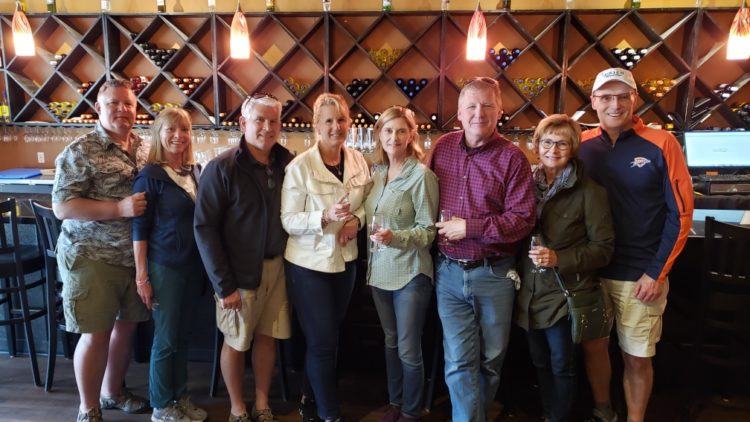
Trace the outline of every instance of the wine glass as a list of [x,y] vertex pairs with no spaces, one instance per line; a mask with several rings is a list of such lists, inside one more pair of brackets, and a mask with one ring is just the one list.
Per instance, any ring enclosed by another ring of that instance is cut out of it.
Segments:
[[[544,242],[541,234],[535,234],[531,236],[530,250],[535,250],[544,247]],[[535,267],[530,271],[533,273],[542,273],[546,271],[546,268],[542,267],[535,261],[534,262]]]
[[[445,222],[450,221],[453,217],[452,211],[449,209],[441,209],[440,212],[439,217],[439,221],[441,222]],[[439,244],[443,245],[447,245],[451,243],[450,242],[444,235],[439,235]]]
[[[371,235],[375,234],[384,229],[388,227],[385,221],[385,216],[382,214],[374,214],[372,218],[371,225]],[[371,240],[370,249],[373,252],[378,252],[383,250],[387,247],[385,244],[379,243],[374,240]]]
[[424,149],[426,150],[430,150],[432,147],[432,140],[428,131],[423,141]]
[[512,139],[511,141],[513,145],[520,148],[520,143],[521,145],[520,139],[518,135],[519,134],[515,134]]

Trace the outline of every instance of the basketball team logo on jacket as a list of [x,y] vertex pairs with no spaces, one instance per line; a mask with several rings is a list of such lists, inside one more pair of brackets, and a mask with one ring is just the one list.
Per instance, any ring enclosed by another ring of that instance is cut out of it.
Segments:
[[648,159],[644,157],[635,157],[631,163],[631,168],[636,167],[641,168],[647,164],[651,164],[651,160]]

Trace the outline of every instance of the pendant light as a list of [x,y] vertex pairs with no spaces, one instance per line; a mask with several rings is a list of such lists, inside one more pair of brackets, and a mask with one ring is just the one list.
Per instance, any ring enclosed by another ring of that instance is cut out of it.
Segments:
[[16,1],[16,8],[12,20],[12,32],[14,48],[16,56],[35,56],[35,44],[31,27],[27,18],[22,9],[19,1]]
[[485,58],[487,47],[487,31],[485,18],[481,9],[480,2],[477,0],[477,6],[470,23],[467,36],[466,59],[470,61],[475,61],[484,60]]
[[750,58],[750,13],[747,8],[745,0],[743,0],[742,4],[735,17],[731,26],[727,46],[727,60],[745,60]]
[[230,44],[230,56],[234,59],[250,59],[250,39],[247,21],[240,7],[239,0],[238,1],[237,8],[231,23]]

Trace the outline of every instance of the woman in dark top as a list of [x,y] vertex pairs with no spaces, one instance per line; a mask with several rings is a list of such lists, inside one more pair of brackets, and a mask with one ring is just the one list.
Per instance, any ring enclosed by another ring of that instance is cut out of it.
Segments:
[[147,209],[143,215],[133,219],[133,242],[135,255],[137,291],[147,308],[152,310],[155,328],[150,364],[149,383],[150,404],[153,408],[152,421],[189,422],[204,421],[207,416],[205,411],[194,406],[187,394],[187,358],[191,316],[196,306],[205,278],[205,274],[193,234],[193,219],[199,169],[194,163],[191,142],[191,122],[189,114],[184,109],[170,108],[161,112],[154,123],[148,163],[135,179],[133,191],[146,193]]
[[523,260],[523,281],[516,301],[517,323],[526,330],[532,361],[536,367],[545,420],[557,422],[568,420],[576,389],[574,345],[572,340],[566,300],[556,280],[555,272],[559,273],[570,292],[581,292],[599,288],[596,270],[609,262],[614,248],[614,231],[605,190],[583,174],[582,165],[576,158],[580,142],[580,129],[577,123],[564,114],[556,114],[543,119],[538,126],[533,137],[534,150],[538,154],[540,163],[533,172],[538,200],[536,233],[542,237],[545,245],[529,250],[527,258]]

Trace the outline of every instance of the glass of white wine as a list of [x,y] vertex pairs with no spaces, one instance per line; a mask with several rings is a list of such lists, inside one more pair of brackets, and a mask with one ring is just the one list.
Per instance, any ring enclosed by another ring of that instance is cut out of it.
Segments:
[[[453,217],[452,211],[449,209],[441,209],[440,212],[439,217],[439,221],[441,222],[445,222],[450,221]],[[444,235],[439,235],[439,244],[443,245],[447,245],[451,243],[450,242]]]
[[[534,250],[542,248],[544,246],[544,242],[541,234],[535,234],[531,236],[530,246],[530,250]],[[533,273],[542,273],[546,271],[546,268],[542,267],[535,261],[534,262],[535,267],[530,271]]]
[[[384,214],[374,214],[372,218],[371,225],[371,235],[377,234],[380,231],[387,228]],[[378,252],[386,249],[387,245],[374,241],[376,240],[371,240],[370,250],[373,252]]]

